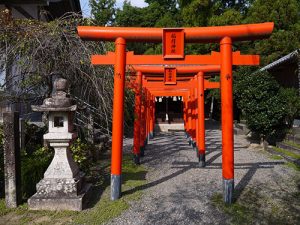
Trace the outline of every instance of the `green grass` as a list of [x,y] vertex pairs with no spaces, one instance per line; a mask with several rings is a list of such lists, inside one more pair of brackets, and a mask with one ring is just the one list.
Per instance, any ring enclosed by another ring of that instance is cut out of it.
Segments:
[[288,167],[293,169],[297,171],[300,171],[300,166],[294,163],[290,162],[286,162],[285,165]]
[[2,216],[10,212],[12,210],[7,208],[6,209],[5,200],[4,199],[0,199],[0,216]]
[[281,153],[294,159],[300,159],[300,154],[299,154],[292,152],[289,151],[284,149],[273,146],[273,150],[279,153]]
[[284,140],[284,144],[285,143],[289,145],[300,149],[300,145],[294,142],[286,140]]
[[231,220],[231,224],[235,225],[248,224],[252,221],[253,214],[248,212],[250,211],[244,206],[238,203],[234,203],[229,205],[224,203],[222,194],[214,194],[211,199],[213,205],[216,207],[220,210],[224,212],[228,215],[229,215]]
[[270,158],[274,160],[281,160],[284,158],[282,156],[278,155],[271,155]]
[[[116,201],[110,201],[110,191],[109,187],[104,194],[104,198],[100,200],[96,206],[91,210],[87,210],[83,212],[74,219],[75,224],[101,224],[108,221],[113,218],[118,216],[125,210],[129,208],[129,204],[131,201],[135,201],[140,199],[142,195],[142,191],[136,191],[130,194],[124,196],[120,199]],[[130,190],[145,184],[146,183],[145,176],[147,171],[146,171],[145,167],[135,165],[132,161],[132,155],[125,155],[123,159],[123,166],[122,170],[123,174],[123,178],[122,191]]]
[[274,188],[269,189],[269,186],[261,187],[255,187],[253,186],[248,188],[244,189],[242,195],[233,203],[229,205],[224,203],[223,200],[222,194],[215,194],[211,197],[211,201],[212,205],[220,211],[227,215],[227,221],[225,218],[224,224],[237,225],[265,224],[272,224],[281,225],[296,224],[299,219],[298,208],[293,205],[297,205],[299,197],[299,191],[291,193],[287,193],[283,191],[280,195],[275,194],[273,195]]
[[93,204],[91,208],[79,212],[65,211],[29,211],[27,203],[24,204],[15,209],[6,209],[4,199],[0,199],[0,219],[10,219],[10,224],[41,224],[45,225],[66,224],[81,224],[96,225],[105,223],[119,215],[130,207],[130,202],[139,200],[142,196],[142,192],[138,187],[146,184],[145,176],[148,170],[143,166],[138,166],[133,163],[131,155],[125,155],[123,159],[123,166],[122,170],[123,174],[122,192],[132,190],[123,196],[119,200],[113,201],[110,200],[110,171],[109,156],[105,159],[98,162],[90,174],[94,180],[94,184],[92,196],[93,196]]

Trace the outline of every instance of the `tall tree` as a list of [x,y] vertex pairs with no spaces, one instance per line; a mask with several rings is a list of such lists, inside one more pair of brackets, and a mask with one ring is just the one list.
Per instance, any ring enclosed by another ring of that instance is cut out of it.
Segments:
[[109,25],[110,25],[114,22],[115,12],[115,8],[116,0],[90,0],[91,12],[91,13],[95,20],[95,23],[102,26]]
[[184,26],[206,26],[211,15],[212,3],[210,0],[194,0],[189,3],[190,4],[185,3],[184,7],[181,8],[181,13]]
[[263,64],[269,63],[287,54],[296,49],[300,47],[300,2],[297,0],[256,0],[250,8],[245,22],[248,23],[275,22],[275,28],[270,38],[262,41],[255,42],[254,49],[263,56],[262,59]]
[[142,22],[144,21],[143,16],[147,16],[145,15],[143,15],[143,9],[141,8],[132,6],[130,2],[124,1],[123,8],[121,9],[117,9],[116,14],[116,25],[121,26],[131,27],[136,26],[142,26]]
[[150,5],[154,3],[159,3],[161,7],[162,7],[166,10],[173,10],[175,9],[178,2],[177,0],[146,0],[144,1]]

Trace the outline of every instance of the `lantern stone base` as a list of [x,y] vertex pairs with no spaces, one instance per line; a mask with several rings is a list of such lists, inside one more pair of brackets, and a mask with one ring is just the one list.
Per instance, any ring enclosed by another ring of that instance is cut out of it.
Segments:
[[66,139],[62,140],[51,140],[44,138],[50,142],[50,146],[54,147],[55,151],[55,154],[51,163],[45,173],[43,178],[36,186],[37,192],[28,201],[29,210],[65,210],[80,211],[84,208],[88,199],[88,195],[91,185],[85,183],[84,177],[84,173],[80,172],[78,166],[74,161],[68,148],[70,140]]
[[30,210],[63,210],[80,211],[86,208],[87,206],[88,201],[90,198],[91,188],[91,184],[84,184],[84,185],[81,189],[78,194],[71,194],[67,195],[62,192],[57,192],[56,196],[52,191],[50,194],[41,194],[37,193],[33,195],[29,200],[28,198],[28,206]]

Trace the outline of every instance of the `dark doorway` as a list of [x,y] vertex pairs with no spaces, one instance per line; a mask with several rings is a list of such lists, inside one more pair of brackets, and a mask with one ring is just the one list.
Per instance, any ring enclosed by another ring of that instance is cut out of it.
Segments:
[[156,112],[155,119],[156,117],[156,123],[183,123],[183,103],[181,95],[176,97],[157,97],[156,100],[155,104]]

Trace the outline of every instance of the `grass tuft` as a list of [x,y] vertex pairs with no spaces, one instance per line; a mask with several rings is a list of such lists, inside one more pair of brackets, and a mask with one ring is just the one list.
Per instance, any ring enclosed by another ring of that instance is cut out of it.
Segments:
[[287,150],[273,146],[273,150],[279,153],[285,154],[285,155],[297,160],[298,159],[300,159],[300,154],[297,154],[293,152],[291,152]]
[[270,158],[274,160],[281,160],[284,158],[282,156],[278,155],[271,155]]
[[300,149],[300,144],[298,144],[294,142],[286,140],[283,141],[283,142],[289,145]]
[[283,192],[274,192],[274,189],[271,188],[270,190],[268,186],[255,187],[254,186],[244,189],[242,194],[235,202],[230,205],[224,203],[223,200],[222,194],[216,194],[211,197],[211,202],[214,207],[223,212],[228,216],[229,221],[225,221],[224,224],[239,225],[262,224],[272,224],[281,225],[294,224],[298,224],[297,221],[299,221],[300,217],[298,213],[299,190],[291,193]]
[[246,207],[236,202],[232,204],[226,204],[224,203],[222,194],[214,194],[211,199],[213,205],[224,212],[231,217],[231,224],[238,224],[236,225],[245,224],[250,224],[253,215],[250,213],[249,212]]
[[288,167],[293,169],[297,171],[300,171],[300,166],[294,163],[290,162],[286,162],[285,165]]

